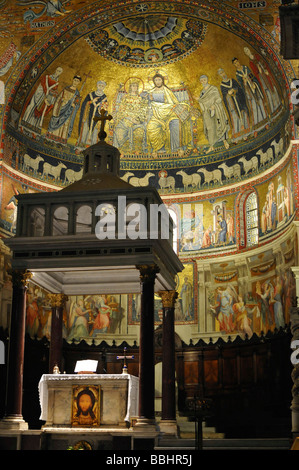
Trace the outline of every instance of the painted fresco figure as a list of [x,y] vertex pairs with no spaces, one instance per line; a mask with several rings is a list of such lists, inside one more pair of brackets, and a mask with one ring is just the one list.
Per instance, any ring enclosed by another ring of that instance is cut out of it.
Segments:
[[249,67],[243,65],[239,62],[238,58],[233,58],[232,62],[236,69],[236,77],[246,96],[251,119],[251,125],[254,126],[262,121],[267,118],[265,107],[263,102],[264,100],[264,96],[258,81],[254,76],[252,72]]
[[293,273],[290,269],[287,269],[283,274],[283,307],[284,313],[285,323],[288,324],[290,320],[290,314],[292,306],[292,303],[296,297],[296,285]]
[[97,296],[95,299],[95,304],[96,316],[91,333],[90,334],[91,336],[95,336],[99,333],[107,333],[109,328],[110,322],[110,317],[112,312],[111,308],[107,305],[106,306],[105,297],[103,296]]
[[252,338],[253,332],[250,325],[251,325],[251,320],[248,316],[248,313],[242,297],[241,295],[238,296],[238,300],[237,302],[233,304],[233,309],[235,316],[235,322],[237,330],[241,332],[242,333],[247,334],[248,338]]
[[80,112],[78,131],[78,136],[77,146],[89,146],[95,144],[98,140],[98,129],[94,120],[94,118],[100,116],[100,111],[102,107],[107,111],[108,103],[107,97],[104,91],[106,86],[106,82],[100,79],[97,83],[97,89],[89,93],[85,98],[82,104]]
[[54,73],[50,75],[46,75],[42,77],[40,83],[34,93],[30,101],[27,105],[23,116],[22,123],[26,126],[28,124],[34,128],[42,128],[44,118],[48,115],[53,108],[56,99],[58,94],[59,77],[63,70],[61,67],[57,67]]
[[243,90],[239,84],[235,79],[231,78],[229,79],[227,75],[221,67],[217,72],[222,79],[220,86],[221,91],[223,99],[225,105],[229,115],[232,128],[232,139],[237,141],[239,137],[240,138],[247,139],[247,134],[249,133],[250,129],[249,113],[246,101],[246,97]]
[[56,99],[53,109],[53,114],[49,123],[47,137],[48,137],[59,142],[66,143],[68,138],[71,136],[74,124],[75,117],[80,105],[80,93],[77,89],[82,78],[76,74],[73,78],[72,85],[65,87]]
[[160,73],[156,73],[153,78],[154,88],[151,89],[147,95],[151,109],[151,115],[147,127],[147,140],[149,151],[154,152],[162,151],[165,152],[174,152],[182,148],[186,148],[192,143],[192,135],[189,117],[189,104],[180,102],[173,92],[165,84],[164,77]]
[[133,294],[132,303],[132,319],[135,323],[135,321],[140,321],[141,302],[141,298],[140,294]]
[[259,298],[260,298],[261,302],[261,306],[260,310],[261,316],[261,330],[263,329],[267,329],[273,325],[273,319],[271,314],[269,301],[270,301],[271,296],[271,292],[273,289],[272,285],[271,285],[270,281],[267,281],[262,284],[258,281],[256,284],[256,293]]
[[253,54],[248,47],[244,47],[244,53],[248,56],[250,60],[249,64],[250,68],[257,79],[261,87],[268,102],[270,112],[273,113],[278,107],[281,103],[279,97],[272,75],[270,69],[266,63],[264,62],[259,54]]
[[193,305],[192,290],[192,285],[189,280],[188,277],[184,277],[184,281],[180,294],[182,301],[182,310],[184,318],[184,320],[191,320],[193,316],[193,310],[192,303]]
[[109,326],[109,333],[113,333],[117,332],[117,329],[120,329],[121,323],[121,322],[124,317],[121,307],[118,302],[116,297],[115,296],[111,296],[108,301],[108,305],[111,309],[110,321]]
[[235,327],[233,319],[233,307],[232,309],[233,301],[233,297],[230,291],[229,286],[224,290],[220,289],[222,288],[217,288],[216,304],[210,308],[216,313],[218,322],[219,320],[220,331],[224,331],[225,333],[229,333],[234,331]]
[[228,120],[222,100],[222,99],[217,87],[209,84],[207,75],[201,75],[199,79],[203,87],[198,100],[201,110],[204,126],[204,133],[208,141],[210,146],[207,152],[213,151],[216,143],[223,142],[226,149],[228,149],[229,145],[227,141],[229,127]]
[[283,286],[282,281],[281,281],[279,276],[277,276],[275,282],[274,289],[272,289],[271,293],[270,304],[273,304],[275,324],[277,328],[284,328],[285,324],[282,304]]
[[89,314],[90,310],[84,308],[84,303],[82,299],[79,299],[78,302],[72,303],[70,310],[69,317],[69,321],[70,329],[67,340],[78,340],[83,337],[89,336],[88,324]]
[[146,131],[146,126],[148,118],[148,101],[142,93],[139,93],[139,79],[131,79],[128,85],[128,91],[123,93],[118,93],[117,100],[116,107],[116,111],[114,131],[114,145],[122,151],[125,152],[137,152],[146,151],[147,146]]
[[[46,298],[42,298],[42,303],[40,309],[40,319],[39,317],[40,322],[38,336],[39,338],[43,338],[44,336],[49,339],[51,338],[51,323],[52,311],[50,303],[49,302],[48,303]],[[65,329],[63,332],[63,337],[65,337]]]

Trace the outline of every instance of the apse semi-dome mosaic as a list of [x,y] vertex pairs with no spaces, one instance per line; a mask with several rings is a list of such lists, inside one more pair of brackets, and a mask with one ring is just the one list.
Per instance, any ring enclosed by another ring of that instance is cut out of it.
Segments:
[[234,9],[228,7],[225,13],[208,4],[194,5],[148,2],[97,12],[86,6],[84,16],[73,13],[62,29],[54,29],[33,46],[19,64],[20,75],[15,81],[6,118],[6,133],[21,143],[20,149],[13,157],[12,166],[27,175],[41,181],[63,187],[82,176],[82,150],[97,141],[99,128],[94,119],[103,107],[114,118],[106,126],[107,140],[121,150],[121,176],[135,185],[153,185],[162,193],[182,193],[220,187],[233,181],[241,181],[264,170],[279,160],[288,146],[289,136],[287,125],[289,114],[289,100],[284,80],[284,73],[279,60],[271,47],[242,21],[242,14],[235,15]]

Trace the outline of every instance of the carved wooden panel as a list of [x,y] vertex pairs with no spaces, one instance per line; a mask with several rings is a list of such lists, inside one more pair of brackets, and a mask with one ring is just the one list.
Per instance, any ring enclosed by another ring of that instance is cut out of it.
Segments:
[[205,360],[204,365],[204,377],[205,387],[214,387],[218,385],[218,381],[219,369],[218,361],[219,360],[216,359],[212,360]]
[[196,361],[189,361],[184,363],[184,370],[185,384],[187,385],[191,385],[198,384],[199,380],[198,367],[198,362]]

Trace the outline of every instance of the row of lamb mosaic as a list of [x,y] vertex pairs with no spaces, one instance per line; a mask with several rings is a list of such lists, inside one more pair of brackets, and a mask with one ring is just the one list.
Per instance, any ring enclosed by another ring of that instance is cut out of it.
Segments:
[[[143,187],[157,183],[158,189],[166,192],[170,192],[183,187],[184,191],[194,190],[198,190],[202,187],[207,187],[221,185],[225,182],[239,181],[243,177],[257,172],[267,168],[280,158],[283,154],[283,139],[282,137],[277,141],[274,139],[266,150],[259,149],[255,155],[248,159],[243,156],[232,164],[224,163],[219,164],[217,168],[210,170],[205,167],[198,168],[195,172],[190,174],[186,171],[182,170],[177,171],[175,175],[170,175],[168,171],[164,169],[158,172],[158,182],[150,178],[156,178],[156,174],[151,171],[140,177],[131,171],[125,171],[122,176],[123,180],[127,181],[134,186],[138,186]],[[70,184],[81,179],[83,175],[83,168],[76,170],[67,167],[66,163],[60,162],[53,164],[48,162],[40,155],[34,157],[29,156],[26,152],[20,160],[21,168],[25,173],[46,181],[52,181],[65,185]],[[181,180],[175,176],[181,176]]]
[[[265,151],[261,150],[257,151],[256,155],[252,157],[248,160],[244,157],[239,158],[237,163],[229,165],[225,163],[220,164],[216,169],[209,170],[204,167],[197,169],[196,172],[190,174],[186,171],[180,170],[175,174],[181,177],[184,191],[194,190],[198,190],[202,187],[205,187],[221,185],[225,182],[239,181],[242,177],[251,174],[255,174],[259,171],[267,168],[274,163],[277,159],[283,155],[283,138],[277,142],[273,140],[270,147]],[[169,175],[166,170],[161,170],[159,173],[158,183],[159,189],[170,192],[175,190],[178,182],[174,176]],[[133,172],[127,171],[121,178],[135,186],[146,186],[153,182],[149,179],[157,176],[150,171],[138,179]]]
[[[81,179],[83,175],[83,168],[78,171],[68,168],[64,163],[60,162],[56,165],[52,165],[44,160],[44,158],[39,155],[35,158],[30,157],[28,154],[25,154],[23,158],[23,171],[27,173],[31,173],[32,172],[34,176],[40,176],[44,179],[49,178],[54,178],[55,181],[61,180],[62,170],[65,170],[64,177],[65,184],[69,184]],[[41,162],[43,166],[42,172],[39,171],[40,166]]]

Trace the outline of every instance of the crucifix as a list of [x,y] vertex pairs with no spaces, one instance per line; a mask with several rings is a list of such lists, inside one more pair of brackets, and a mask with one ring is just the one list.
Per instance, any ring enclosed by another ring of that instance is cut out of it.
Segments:
[[122,372],[123,374],[127,374],[128,373],[126,360],[129,359],[134,359],[134,355],[130,356],[127,356],[126,353],[127,349],[128,348],[124,347],[124,355],[115,357],[117,360],[122,359],[124,360]]
[[100,116],[95,116],[94,119],[95,122],[101,121],[101,125],[99,135],[100,140],[104,140],[105,139],[107,135],[105,131],[104,132],[105,123],[108,119],[110,121],[112,118],[112,116],[107,113],[102,107],[100,111]]

